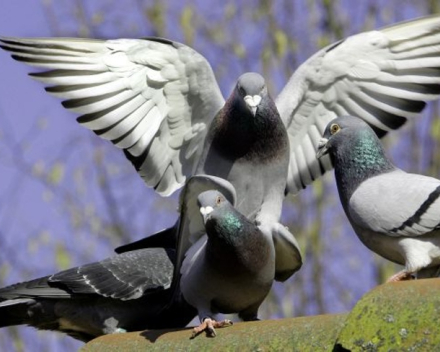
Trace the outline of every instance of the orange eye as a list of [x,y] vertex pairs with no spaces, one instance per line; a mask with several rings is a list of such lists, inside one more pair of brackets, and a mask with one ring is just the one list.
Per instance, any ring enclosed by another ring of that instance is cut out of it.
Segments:
[[337,124],[332,124],[330,127],[330,131],[331,135],[333,135],[339,131],[340,130],[340,126]]
[[220,204],[222,201],[222,197],[220,196],[219,195],[216,199],[216,205],[220,205]]

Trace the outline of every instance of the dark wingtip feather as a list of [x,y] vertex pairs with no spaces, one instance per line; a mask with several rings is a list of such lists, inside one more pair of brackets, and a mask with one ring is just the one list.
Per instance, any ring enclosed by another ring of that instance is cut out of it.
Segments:
[[105,94],[98,96],[83,98],[78,98],[66,100],[62,102],[63,107],[67,108],[67,109],[80,107],[92,104],[102,100],[105,100],[117,95],[123,91],[124,90],[120,90],[116,91]]
[[15,38],[8,37],[4,37],[0,36],[0,42],[5,44],[6,45],[1,45],[2,49],[10,51],[12,49],[8,47],[11,45],[20,45],[20,42],[14,39]]
[[172,41],[168,39],[160,37],[147,37],[149,36],[141,38],[143,40],[153,41],[158,42],[164,44],[175,46],[175,42]]
[[330,45],[326,50],[327,53],[333,50],[344,42],[345,42],[345,39],[344,39],[337,41],[337,42]]
[[142,154],[136,157],[131,154],[125,149],[123,150],[126,157],[133,165],[137,171],[139,171],[147,156],[149,151],[149,148],[147,148]]
[[25,58],[19,55],[13,54],[10,56],[15,60],[21,62],[32,62],[31,59]]
[[11,49],[6,45],[0,44],[0,48],[6,51],[11,51]]

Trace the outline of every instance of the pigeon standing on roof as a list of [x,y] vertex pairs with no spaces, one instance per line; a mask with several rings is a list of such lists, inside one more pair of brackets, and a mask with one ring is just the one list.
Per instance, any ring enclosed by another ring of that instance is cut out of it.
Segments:
[[59,331],[79,340],[86,342],[96,337],[106,334],[152,329],[184,327],[192,320],[196,312],[182,297],[171,289],[174,268],[175,250],[159,248],[148,248],[125,253],[108,258],[102,261],[66,270],[53,275],[13,285],[0,289],[0,327],[25,324],[39,329]]
[[217,313],[238,313],[239,317],[245,321],[257,320],[259,307],[269,292],[275,277],[275,252],[272,238],[270,233],[264,233],[252,222],[238,212],[220,192],[212,190],[201,193],[198,197],[198,202],[206,229],[207,241],[203,238],[190,249],[182,266],[181,289],[186,301],[197,308],[201,325],[193,329],[193,337],[203,331],[207,332],[208,336],[216,336],[215,328],[227,326],[233,324],[228,320],[219,321],[216,317]]
[[[215,336],[215,328],[231,325],[229,321],[218,321],[218,313],[237,313],[242,320],[257,320],[258,308],[268,293],[277,274],[276,259],[276,247],[271,232],[264,226],[248,219],[234,207],[239,200],[232,183],[218,177],[206,175],[198,175],[190,178],[181,193],[179,222],[176,227],[177,233],[177,250],[173,284],[177,293],[182,295],[185,301],[197,309],[201,325],[195,328],[193,337],[205,330],[209,336]],[[291,261],[295,271],[300,269],[302,262],[299,246],[294,237],[291,238],[293,244]],[[287,237],[291,234],[285,227],[281,226],[276,230]]]
[[13,58],[43,70],[31,76],[44,83],[48,92],[65,100],[63,106],[80,115],[78,122],[123,150],[146,183],[162,195],[168,195],[184,185],[187,177],[202,172],[228,179],[236,189],[239,201],[236,206],[242,214],[257,221],[272,234],[276,252],[276,279],[285,281],[296,269],[294,236],[282,230],[279,220],[285,192],[296,193],[332,167],[327,157],[318,161],[315,156],[319,138],[328,122],[338,115],[355,114],[371,124],[379,135],[398,128],[409,118],[415,117],[425,106],[425,101],[437,99],[440,93],[440,16],[432,16],[402,23],[380,30],[354,35],[320,50],[299,67],[274,102],[279,112],[275,112],[263,80],[256,74],[246,74],[240,77],[234,90],[225,103],[211,67],[204,57],[189,47],[169,40],[156,38],[103,40],[56,38],[0,38],[1,47],[12,52]]
[[[170,244],[173,249],[163,248],[137,248],[146,246],[133,244],[116,249],[120,254],[98,262],[63,271],[53,275],[6,287],[0,289],[0,327],[25,324],[33,326],[39,329],[60,331],[82,341],[88,341],[100,335],[136,330],[185,327],[198,312],[203,324],[195,330],[196,334],[206,329],[208,335],[215,336],[215,327],[227,326],[229,322],[216,321],[217,313],[238,313],[243,320],[256,320],[259,306],[268,293],[275,277],[275,246],[271,234],[250,221],[233,207],[237,199],[235,189],[228,181],[213,176],[201,175],[189,179],[181,195],[179,221],[172,231],[166,230],[158,236],[149,237],[148,245]],[[295,240],[295,249],[291,260],[295,262],[295,269],[299,270],[302,264],[299,247]],[[179,235],[173,239],[174,232]]]
[[397,281],[407,279],[414,275],[420,278],[439,276],[440,271],[440,180],[422,175],[407,173],[395,167],[386,155],[374,131],[363,121],[350,115],[335,119],[329,123],[320,142],[318,156],[329,154],[335,168],[335,176],[341,202],[351,225],[361,241],[372,251],[391,261],[405,266],[404,270],[391,277],[388,281]]

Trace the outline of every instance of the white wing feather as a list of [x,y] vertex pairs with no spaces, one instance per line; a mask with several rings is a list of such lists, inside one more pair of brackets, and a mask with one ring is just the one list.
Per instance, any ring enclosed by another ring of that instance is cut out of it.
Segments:
[[146,183],[163,195],[169,195],[184,184],[186,177],[192,174],[201,152],[207,125],[223,105],[224,101],[210,66],[202,56],[190,48],[181,44],[159,39],[123,39],[103,41],[99,40],[56,38],[52,39],[36,38],[1,38],[1,47],[12,52],[14,58],[44,70],[31,76],[46,85],[49,93],[66,100],[62,103],[66,108],[80,115],[78,122],[101,137],[112,142],[118,147],[124,149]]
[[295,193],[305,187],[332,167],[328,158],[316,159],[316,145],[328,122],[340,115],[355,115],[370,123],[381,136],[393,129],[397,129],[408,119],[415,117],[424,107],[426,101],[437,99],[440,93],[440,16],[436,15],[402,23],[377,31],[371,31],[352,36],[321,50],[299,67],[277,98],[276,103],[288,131],[291,145],[291,158],[288,177],[288,191]]

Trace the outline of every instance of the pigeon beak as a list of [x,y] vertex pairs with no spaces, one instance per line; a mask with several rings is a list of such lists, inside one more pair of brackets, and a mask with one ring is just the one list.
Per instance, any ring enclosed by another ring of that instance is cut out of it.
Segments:
[[329,149],[328,148],[328,141],[330,141],[326,138],[321,138],[318,144],[318,150],[316,155],[317,159],[319,159],[323,156],[327,154]]
[[251,111],[254,116],[255,116],[257,109],[257,108],[260,103],[262,99],[263,98],[259,95],[256,95],[252,96],[248,95],[244,97],[244,100],[246,104]]
[[200,209],[200,213],[201,213],[203,217],[204,222],[205,224],[209,217],[209,216],[212,212],[214,210],[213,207],[209,206],[205,206],[207,207],[201,207]]

